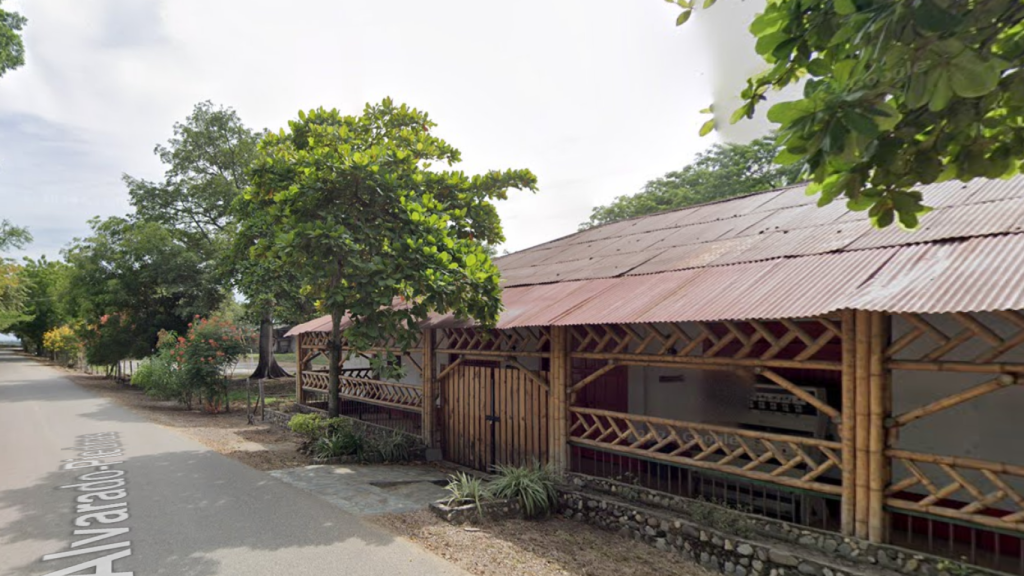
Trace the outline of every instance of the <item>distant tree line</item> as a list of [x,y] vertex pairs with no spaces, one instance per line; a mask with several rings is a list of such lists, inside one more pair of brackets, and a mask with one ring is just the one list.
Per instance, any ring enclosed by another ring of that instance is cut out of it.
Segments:
[[697,155],[693,162],[676,171],[669,172],[659,178],[648,181],[638,193],[616,197],[610,204],[593,208],[590,219],[579,226],[580,230],[625,219],[738,196],[788,185],[800,180],[800,168],[792,165],[782,166],[773,162],[779,151],[774,136],[769,135],[745,144],[733,143],[717,144]]

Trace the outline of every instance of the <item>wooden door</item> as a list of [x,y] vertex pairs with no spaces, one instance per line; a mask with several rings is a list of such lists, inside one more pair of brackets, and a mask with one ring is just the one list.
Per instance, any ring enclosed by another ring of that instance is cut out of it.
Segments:
[[[474,366],[459,366],[440,381],[442,447],[443,457],[448,461],[480,470],[487,470],[497,464],[520,466],[535,463],[546,464],[548,459],[548,395],[546,390],[526,374],[517,369]],[[542,378],[547,379],[547,373],[538,373]]]

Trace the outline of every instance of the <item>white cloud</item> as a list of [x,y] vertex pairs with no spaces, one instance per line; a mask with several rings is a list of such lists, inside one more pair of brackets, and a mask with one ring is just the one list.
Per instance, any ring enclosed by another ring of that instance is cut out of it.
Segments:
[[[23,131],[16,136],[24,149],[14,152],[10,134],[0,141],[0,194],[3,216],[41,232],[51,219],[62,224],[46,231],[47,251],[85,230],[85,218],[124,212],[127,194],[117,181],[121,172],[156,178],[161,168],[152,155],[153,145],[169,138],[172,124],[184,118],[196,102],[205,99],[235,107],[249,126],[277,129],[302,108],[325,106],[356,114],[365,102],[389,96],[428,111],[439,125],[438,133],[463,151],[463,170],[477,172],[493,168],[528,167],[539,176],[540,193],[519,193],[499,207],[511,251],[573,232],[594,206],[639,189],[646,180],[683,165],[712,141],[696,137],[702,109],[711,99],[707,51],[697,25],[674,28],[677,8],[655,0],[523,1],[514,3],[397,1],[383,2],[312,0],[287,2],[207,0],[146,1],[142,0],[38,0],[10,4],[29,18],[26,34],[28,57],[26,67],[0,79],[0,122],[18,118],[65,135],[67,142],[54,142]],[[17,194],[51,194],[57,186],[62,194],[89,199],[81,205],[35,205],[9,201]],[[60,154],[78,150],[72,162]]]

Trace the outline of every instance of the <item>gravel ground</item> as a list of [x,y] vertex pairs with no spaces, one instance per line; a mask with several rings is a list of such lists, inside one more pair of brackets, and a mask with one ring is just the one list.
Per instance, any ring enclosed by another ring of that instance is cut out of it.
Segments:
[[638,576],[667,575],[712,576],[710,572],[671,553],[583,524],[557,517],[541,521],[514,520],[468,528],[450,525],[428,511],[372,517],[373,521],[479,576],[518,576],[524,574],[539,576]]

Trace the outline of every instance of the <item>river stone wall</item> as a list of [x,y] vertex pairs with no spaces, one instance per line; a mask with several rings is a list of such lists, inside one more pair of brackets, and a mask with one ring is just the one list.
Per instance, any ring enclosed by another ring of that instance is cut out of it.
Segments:
[[492,521],[497,521],[514,518],[521,518],[523,514],[521,504],[516,500],[502,499],[481,502],[479,510],[476,505],[448,506],[441,502],[431,503],[430,508],[436,515],[450,523],[454,524],[475,523],[483,520]]
[[810,576],[847,576],[867,574],[926,576],[973,574],[994,576],[1000,573],[951,562],[945,559],[892,546],[874,544],[834,533],[811,529],[732,510],[627,484],[575,474],[567,474],[565,487],[560,490],[560,513],[565,517],[597,526],[649,544],[660,549],[675,551],[710,569],[737,576],[784,576],[788,574]]

